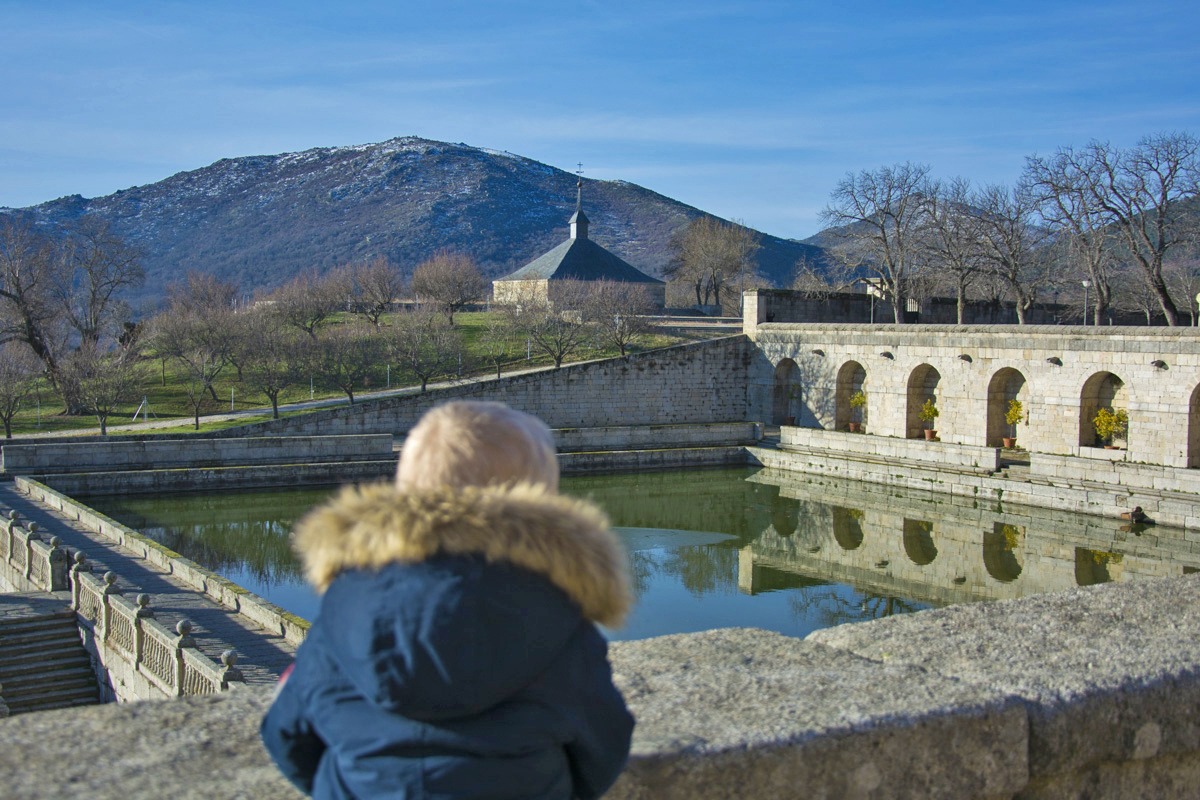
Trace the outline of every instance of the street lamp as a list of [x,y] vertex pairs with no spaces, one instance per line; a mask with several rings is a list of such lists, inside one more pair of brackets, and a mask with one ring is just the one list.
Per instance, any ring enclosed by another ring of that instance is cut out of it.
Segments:
[[1084,292],[1083,321],[1084,326],[1088,324],[1088,291],[1091,285],[1090,280],[1084,278],[1081,282]]
[[[1200,309],[1200,293],[1197,294],[1195,298],[1197,305],[1199,311]],[[1196,326],[1200,327],[1200,314],[1198,314],[1195,321]]]

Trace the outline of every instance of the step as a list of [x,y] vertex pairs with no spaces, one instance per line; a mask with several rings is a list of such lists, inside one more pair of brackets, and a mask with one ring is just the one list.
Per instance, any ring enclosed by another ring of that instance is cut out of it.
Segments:
[[68,622],[73,624],[76,616],[74,612],[68,609],[63,609],[62,611],[34,616],[0,618],[0,636],[11,630],[18,630],[29,627],[39,627],[49,624],[64,624]]
[[96,705],[100,703],[98,690],[94,690],[90,693],[50,693],[24,698],[16,702],[11,701],[6,698],[11,714],[17,714],[91,705]]
[[91,660],[89,655],[82,650],[61,657],[32,660],[17,664],[0,664],[0,682],[6,686],[14,679],[25,676],[36,676],[59,670],[76,670],[80,669],[91,672]]
[[75,636],[72,640],[50,640],[45,642],[29,643],[11,647],[0,643],[0,672],[8,665],[20,665],[32,660],[37,661],[46,660],[73,655],[81,651],[83,647],[79,637]]
[[82,673],[66,675],[57,675],[51,681],[37,676],[27,676],[26,680],[4,679],[3,684],[4,699],[10,704],[24,702],[30,697],[46,694],[67,694],[76,692],[89,693],[97,693],[97,681],[88,669]]
[[69,617],[31,620],[10,621],[0,627],[0,643],[19,639],[23,637],[51,635],[69,630],[77,630],[78,626],[73,615]]

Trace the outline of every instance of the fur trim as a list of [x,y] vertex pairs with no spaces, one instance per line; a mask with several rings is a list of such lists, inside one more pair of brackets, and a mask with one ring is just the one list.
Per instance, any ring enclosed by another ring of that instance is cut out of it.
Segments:
[[544,575],[579,604],[585,617],[610,627],[621,623],[632,604],[626,556],[603,513],[590,503],[546,492],[543,487],[526,485],[413,492],[401,492],[388,483],[344,487],[334,499],[310,512],[295,527],[294,544],[303,561],[308,579],[322,594],[339,573],[353,569],[377,569],[394,562],[419,562],[439,553],[457,555],[480,554],[490,561],[502,560]]

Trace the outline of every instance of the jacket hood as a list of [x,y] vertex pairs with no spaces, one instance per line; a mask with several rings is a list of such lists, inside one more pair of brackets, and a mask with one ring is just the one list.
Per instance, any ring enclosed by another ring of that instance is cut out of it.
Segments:
[[309,513],[295,527],[294,541],[309,580],[322,594],[340,573],[354,569],[378,570],[392,563],[420,563],[435,555],[480,556],[490,562],[502,561],[542,575],[573,600],[587,619],[608,626],[620,625],[632,603],[626,558],[603,513],[591,503],[550,493],[540,486],[472,487],[420,492],[399,491],[394,485],[382,483],[345,487],[332,500]]

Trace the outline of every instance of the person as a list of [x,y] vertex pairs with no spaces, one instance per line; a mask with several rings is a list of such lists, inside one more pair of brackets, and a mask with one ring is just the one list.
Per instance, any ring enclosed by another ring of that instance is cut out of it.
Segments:
[[308,579],[323,595],[315,620],[260,727],[265,746],[287,779],[317,798],[595,798],[610,788],[627,761],[634,721],[612,680],[606,640],[596,625],[619,625],[631,604],[626,558],[604,515],[592,504],[558,495],[559,472],[550,431],[540,420],[498,403],[452,402],[433,408],[414,426],[402,449],[395,483],[347,487],[296,525],[294,540]]

